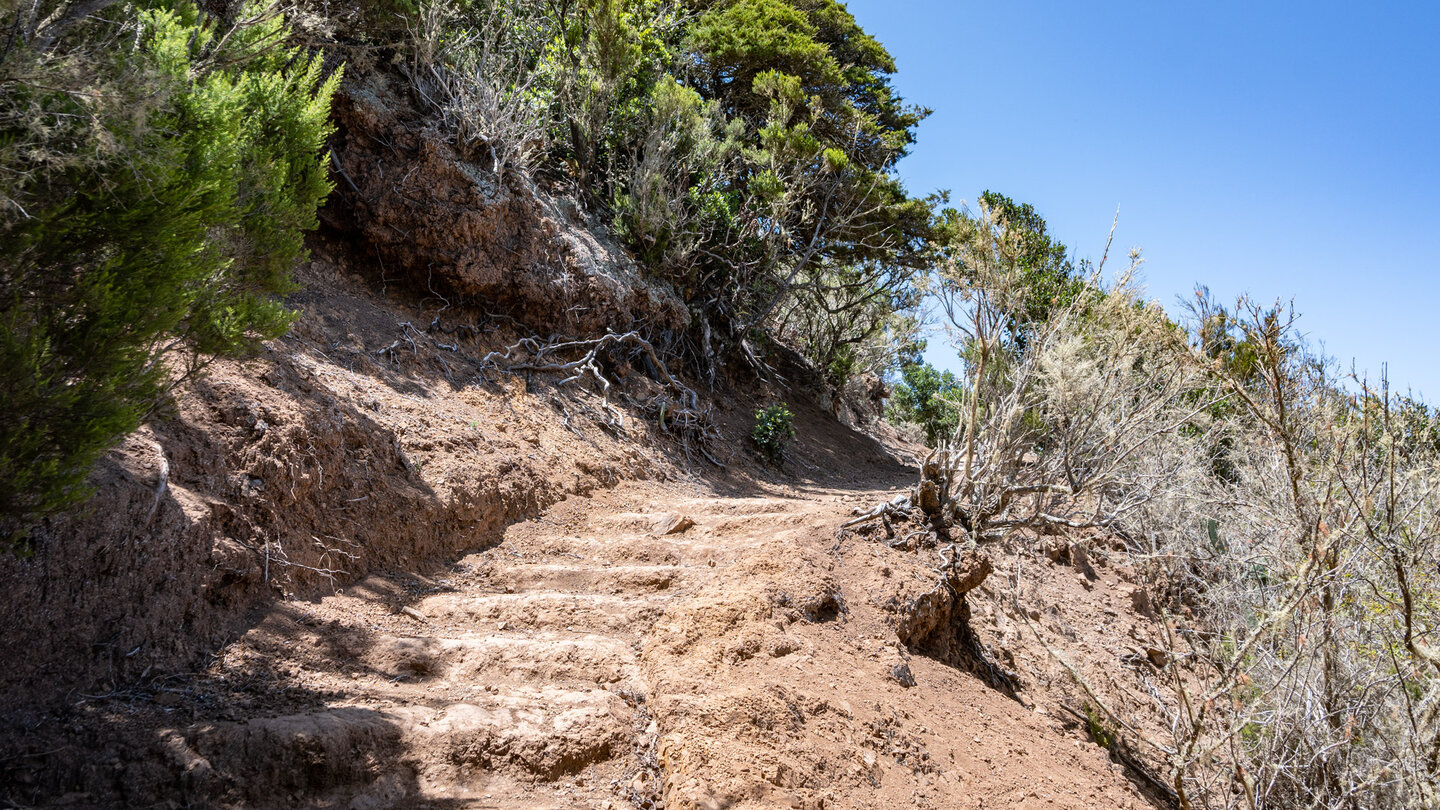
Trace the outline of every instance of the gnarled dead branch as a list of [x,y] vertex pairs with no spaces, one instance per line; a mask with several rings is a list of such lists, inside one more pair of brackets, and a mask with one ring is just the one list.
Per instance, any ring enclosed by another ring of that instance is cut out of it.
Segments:
[[697,393],[671,373],[652,343],[637,331],[609,333],[599,338],[578,340],[523,338],[502,351],[489,352],[481,361],[481,368],[496,368],[509,372],[565,374],[557,385],[564,386],[591,378],[599,388],[603,404],[615,427],[624,428],[624,413],[610,400],[614,385],[601,366],[610,357],[628,357],[642,361],[662,387],[660,393],[639,405],[644,412],[654,417],[661,430],[679,438],[687,453],[695,451],[717,466],[726,466],[710,452],[710,447],[719,437],[713,422],[711,405],[702,403]]

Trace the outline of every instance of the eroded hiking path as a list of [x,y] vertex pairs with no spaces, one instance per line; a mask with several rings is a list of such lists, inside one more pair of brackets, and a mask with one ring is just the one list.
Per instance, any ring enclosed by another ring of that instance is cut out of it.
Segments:
[[[963,671],[903,649],[888,610],[934,585],[933,561],[853,538],[837,544],[835,530],[853,507],[893,496],[890,490],[813,488],[724,496],[697,485],[648,483],[567,499],[537,519],[511,526],[500,543],[432,577],[373,577],[318,602],[287,601],[217,657],[161,739],[196,791],[236,806],[501,808],[876,807],[1127,807],[1146,803],[1099,749]],[[896,666],[908,666],[916,685],[902,685]]]

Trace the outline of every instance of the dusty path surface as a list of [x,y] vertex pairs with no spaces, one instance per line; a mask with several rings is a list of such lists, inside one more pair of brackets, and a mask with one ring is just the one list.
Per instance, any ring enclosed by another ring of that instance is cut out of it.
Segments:
[[[512,525],[501,542],[432,576],[375,576],[320,601],[285,601],[240,639],[224,648],[207,671],[160,696],[172,724],[155,734],[193,793],[232,806],[377,808],[1072,807],[1149,806],[1102,750],[960,669],[909,652],[898,642],[890,609],[934,580],[929,560],[852,537],[837,544],[835,530],[854,506],[890,497],[892,481],[721,494],[699,484],[643,482],[562,501],[536,520]],[[902,685],[896,666],[908,667],[915,685]]]

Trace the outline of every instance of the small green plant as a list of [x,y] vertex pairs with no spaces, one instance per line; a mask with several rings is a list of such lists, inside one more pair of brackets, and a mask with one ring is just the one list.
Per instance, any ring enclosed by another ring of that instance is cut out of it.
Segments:
[[784,402],[756,410],[757,421],[752,433],[752,437],[761,452],[770,460],[777,463],[783,461],[785,450],[794,437],[793,416]]
[[1088,730],[1093,740],[1103,748],[1109,749],[1116,743],[1116,734],[1108,728],[1101,716],[1094,708],[1087,703],[1084,708]]

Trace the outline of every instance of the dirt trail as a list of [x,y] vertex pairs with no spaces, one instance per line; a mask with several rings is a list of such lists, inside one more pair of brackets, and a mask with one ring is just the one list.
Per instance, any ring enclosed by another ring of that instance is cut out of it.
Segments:
[[[174,725],[156,734],[194,795],[246,807],[624,808],[747,807],[1139,807],[1145,802],[1098,749],[961,670],[909,653],[899,644],[883,607],[886,587],[923,586],[927,561],[854,538],[837,546],[834,531],[853,505],[891,496],[890,490],[810,488],[725,496],[698,485],[648,482],[562,501],[537,520],[513,525],[498,545],[460,560],[439,576],[375,576],[320,601],[284,601],[241,639],[223,649],[207,672],[167,694]],[[896,664],[908,665],[917,685],[897,682]]]

